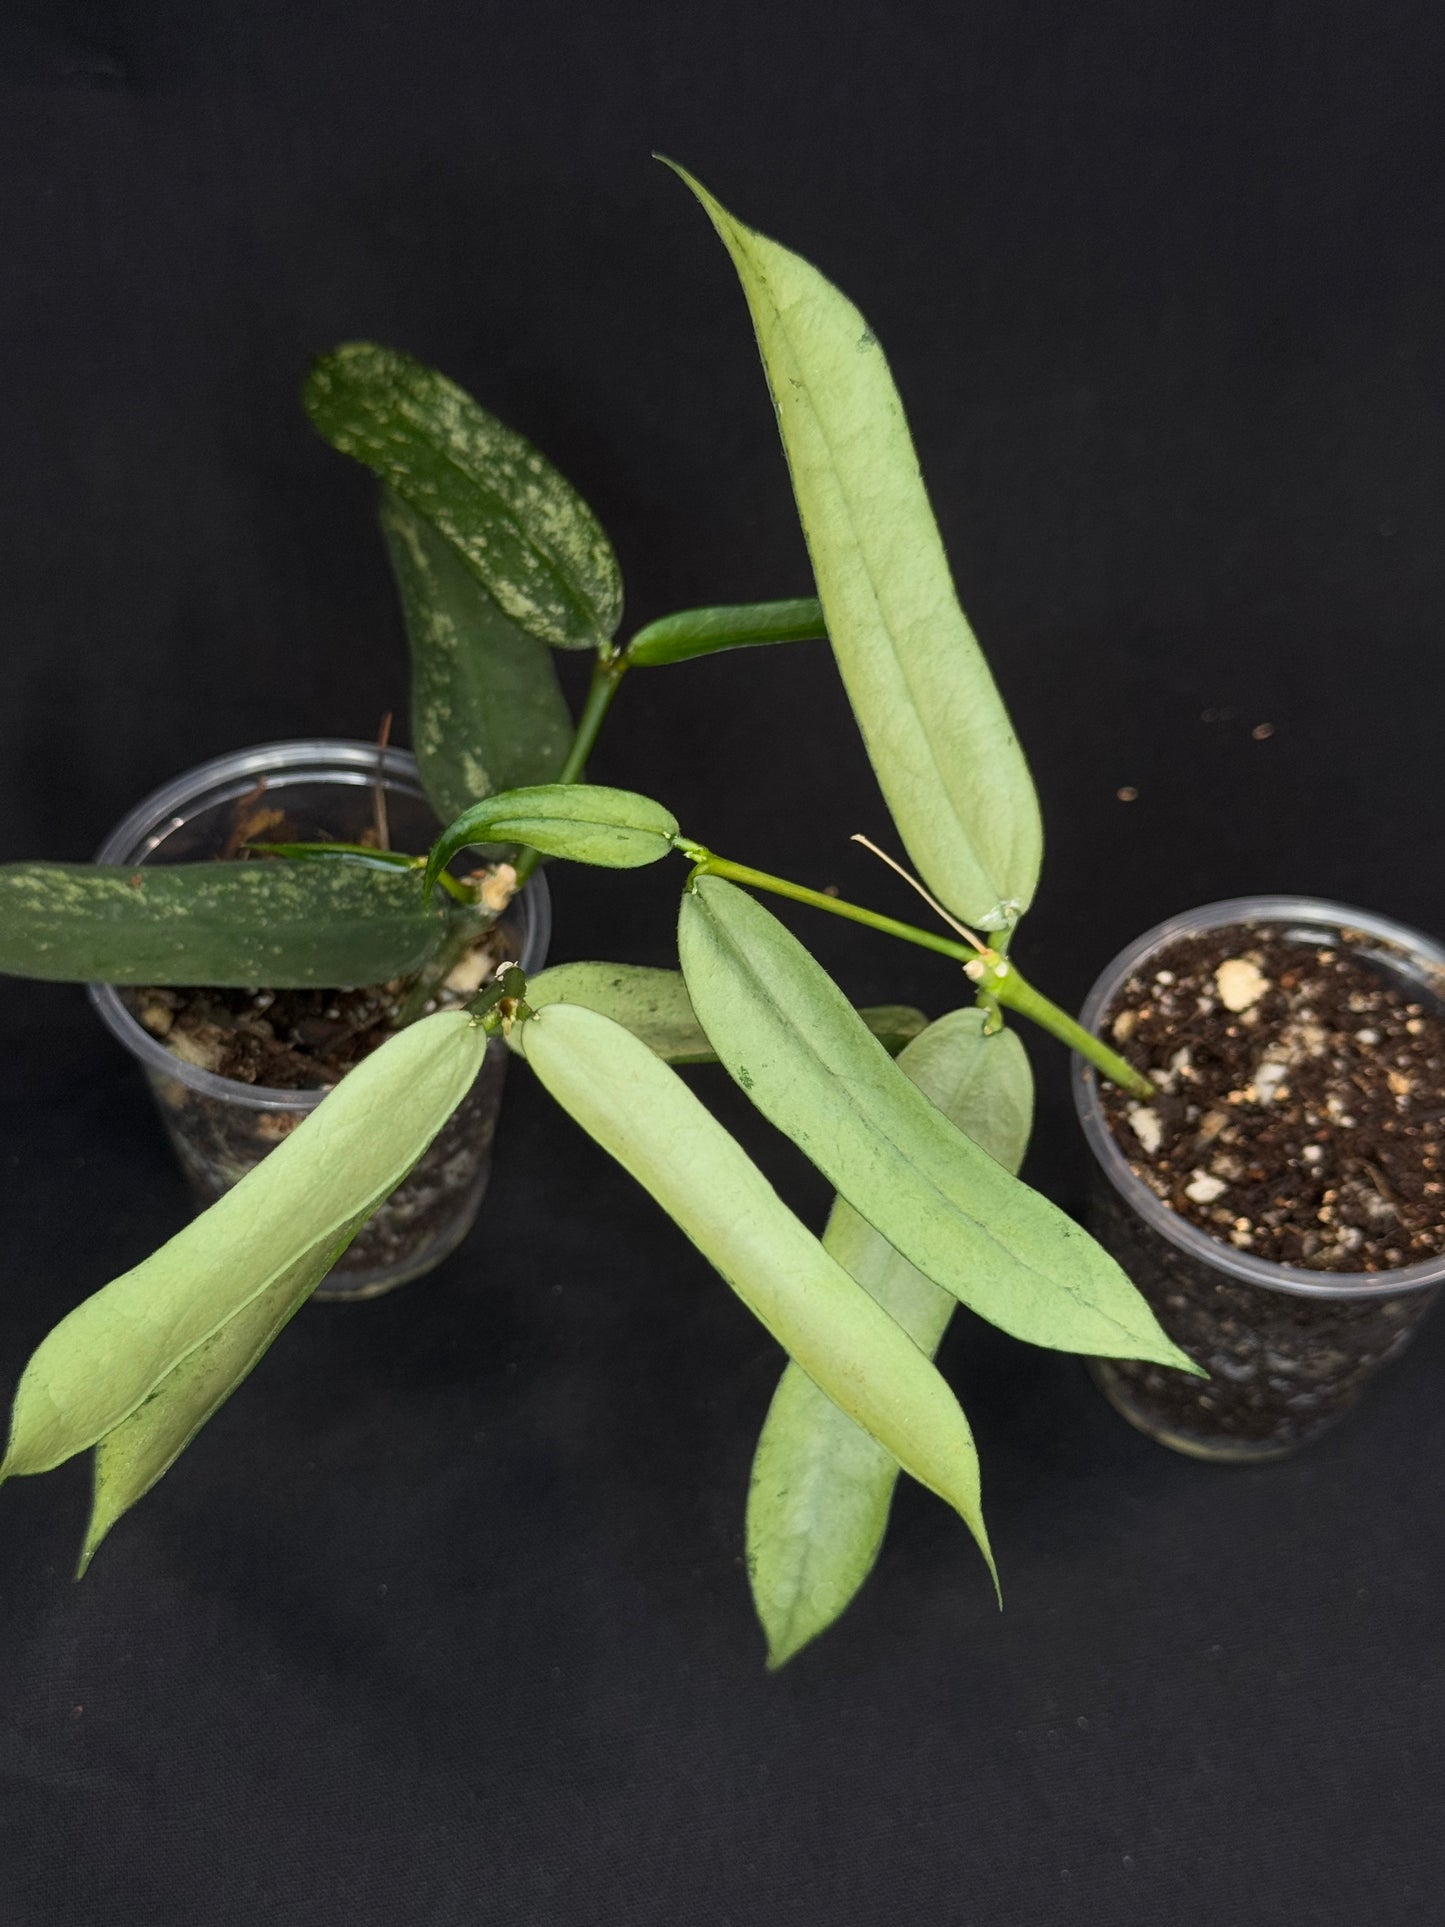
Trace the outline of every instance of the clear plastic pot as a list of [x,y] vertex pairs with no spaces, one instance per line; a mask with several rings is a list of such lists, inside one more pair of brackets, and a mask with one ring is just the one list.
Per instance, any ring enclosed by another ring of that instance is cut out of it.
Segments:
[[[97,853],[97,862],[123,865],[207,860],[223,855],[232,835],[237,804],[260,793],[285,811],[289,838],[355,841],[372,821],[379,760],[393,847],[421,852],[439,829],[407,752],[366,743],[324,739],[263,745],[203,764],[145,798],[112,832]],[[471,1228],[486,1188],[508,1052],[494,1039],[472,1091],[407,1179],[371,1219],[314,1295],[332,1300],[373,1297],[424,1274],[443,1260]],[[89,993],[107,1027],[140,1062],[199,1209],[231,1187],[322,1101],[325,1089],[271,1089],[239,1082],[181,1060],[139,1022],[114,986],[92,985]],[[507,951],[530,974],[543,966],[550,935],[550,902],[545,879],[537,872],[504,916]]]
[[[1093,1069],[1076,1059],[1073,1084],[1077,1112],[1094,1159],[1088,1202],[1088,1225],[1147,1298],[1170,1336],[1211,1374],[1208,1382],[1137,1361],[1090,1360],[1090,1370],[1115,1408],[1136,1427],[1171,1448],[1204,1459],[1250,1461],[1284,1456],[1336,1424],[1353,1407],[1367,1382],[1405,1347],[1445,1281],[1445,1256],[1387,1272],[1322,1274],[1267,1261],[1221,1243],[1171,1210],[1133,1171],[1105,1121]],[[1108,965],[1089,993],[1080,1020],[1095,1032],[1124,985],[1166,945],[1231,924],[1267,924],[1306,945],[1327,945],[1348,931],[1365,940],[1354,951],[1407,984],[1411,996],[1439,1005],[1445,989],[1445,949],[1415,930],[1346,906],[1306,898],[1258,896],[1222,901],[1185,913],[1146,932]]]

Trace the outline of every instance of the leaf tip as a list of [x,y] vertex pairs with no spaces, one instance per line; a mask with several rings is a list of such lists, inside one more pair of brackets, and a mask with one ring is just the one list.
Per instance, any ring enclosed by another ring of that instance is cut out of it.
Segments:
[[805,1633],[800,1637],[791,1629],[776,1630],[763,1621],[763,1629],[767,1644],[765,1670],[770,1674],[777,1674],[808,1645],[822,1628]]
[[74,1582],[78,1583],[84,1579],[101,1545],[115,1522],[114,1518],[103,1517],[100,1508],[100,1500],[98,1492],[93,1499],[91,1512],[73,1576]]

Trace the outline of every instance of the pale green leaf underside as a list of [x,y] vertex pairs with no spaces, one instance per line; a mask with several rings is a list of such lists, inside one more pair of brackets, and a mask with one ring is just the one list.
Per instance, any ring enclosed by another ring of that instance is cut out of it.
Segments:
[[[819,1392],[797,1368],[789,1364],[774,1395],[754,1459],[747,1511],[748,1566],[755,1605],[768,1640],[770,1665],[782,1665],[837,1618],[866,1579],[881,1546],[897,1476],[895,1460]],[[1027,1057],[1015,1033],[1004,1029],[986,1037],[982,1012],[966,1008],[939,1019],[903,1050],[898,1065],[938,1109],[1008,1170],[1016,1172],[1026,1148],[1032,1116],[1032,1079]],[[882,1304],[928,1356],[933,1357],[956,1306],[955,1299],[930,1282],[842,1199],[835,1201],[823,1246]]]
[[956,916],[991,929],[1010,925],[1032,899],[1041,859],[1041,826],[1033,783],[990,672],[961,609],[897,392],[878,342],[853,304],[802,258],[738,222],[695,181],[678,169],[713,221],[741,279],[767,373],[829,635],[862,734],[891,814],[916,869]]
[[443,918],[425,899],[414,871],[389,873],[357,864],[255,860],[127,868],[37,863],[0,864],[0,972],[62,981],[271,987],[359,985],[384,981],[421,967],[443,934]]
[[868,1033],[831,979],[780,922],[744,892],[717,878],[702,876],[684,894],[680,924],[681,961],[694,1010],[724,1065],[763,1113],[798,1144],[849,1202],[927,1277],[1002,1329],[1033,1344],[1079,1353],[1143,1358],[1194,1369],[1161,1330],[1148,1306],[1110,1256],[1063,1212],[1008,1173],[937,1111]]
[[178,1364],[136,1411],[98,1441],[95,1450],[92,1507],[80,1561],[82,1574],[112,1526],[151,1489],[203,1426],[247,1376],[344,1251],[365,1220],[362,1216],[321,1242],[273,1281],[260,1295]]
[[900,1327],[831,1257],[785,1205],[760,1171],[671,1069],[629,1031],[579,1005],[555,1004],[525,1022],[522,1053],[558,1103],[654,1197],[816,1385],[891,1453],[904,1468],[953,1506],[983,1543],[975,1461],[968,1425],[941,1375]]
[[[527,1002],[536,1010],[554,1003],[579,1004],[621,1023],[668,1064],[684,1065],[716,1062],[716,1057],[693,1012],[680,971],[600,962],[578,962],[551,967],[528,981]],[[891,1053],[896,1053],[925,1029],[924,1014],[908,1006],[891,1005],[863,1008],[858,1015]]]
[[334,447],[369,467],[450,541],[508,616],[530,634],[562,647],[597,647],[612,635],[620,619],[623,592],[616,558],[596,517],[563,476],[525,440],[486,412],[461,388],[409,356],[373,342],[350,342],[314,362],[306,386],[304,402],[315,427]]
[[626,658],[633,666],[655,666],[669,664],[724,650],[823,637],[826,632],[820,601],[811,597],[759,604],[708,607],[678,612],[646,626],[635,635],[626,650]]
[[0,1477],[42,1472],[86,1449],[125,1422],[186,1360],[252,1306],[284,1274],[366,1216],[400,1183],[465,1094],[482,1063],[487,1039],[463,1011],[426,1017],[394,1037],[354,1068],[305,1121],[234,1187],[148,1259],[86,1299],[53,1329],[32,1355],[17,1388],[8,1450]]
[[471,845],[502,842],[527,845],[545,854],[606,867],[631,868],[653,863],[670,854],[679,824],[667,809],[638,793],[579,783],[534,786],[498,793],[470,807],[444,831],[430,854],[425,880],[429,886],[453,856]]
[[440,821],[449,822],[475,801],[499,790],[550,782],[561,768],[571,737],[571,721],[548,646],[516,625],[481,585],[452,544],[391,489],[382,488],[380,519],[399,593],[410,648],[412,740],[422,783]]

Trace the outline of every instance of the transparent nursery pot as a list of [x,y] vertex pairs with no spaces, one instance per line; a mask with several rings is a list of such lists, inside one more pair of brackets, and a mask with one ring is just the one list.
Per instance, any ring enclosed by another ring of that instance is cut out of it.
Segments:
[[[1215,1461],[1254,1461],[1282,1457],[1331,1428],[1353,1407],[1370,1378],[1405,1348],[1445,1280],[1445,1255],[1385,1273],[1322,1273],[1271,1262],[1224,1244],[1172,1211],[1133,1171],[1105,1121],[1094,1070],[1076,1058],[1073,1073],[1074,1104],[1094,1159],[1086,1212],[1089,1227],[1138,1287],[1173,1340],[1210,1374],[1208,1381],[1139,1361],[1090,1359],[1089,1368],[1115,1409],[1138,1429],[1180,1453]],[[1349,907],[1307,898],[1256,896],[1213,903],[1166,921],[1142,935],[1109,964],[1091,989],[1080,1017],[1086,1029],[1097,1030],[1128,979],[1146,969],[1157,952],[1173,942],[1237,923],[1270,925],[1288,940],[1321,947],[1352,933],[1354,951],[1406,985],[1412,998],[1439,1006],[1445,989],[1445,948],[1405,926]]]
[[[439,831],[409,753],[368,743],[323,739],[262,745],[205,763],[151,794],[117,825],[96,854],[101,864],[133,865],[214,859],[228,848],[239,802],[264,800],[285,810],[288,838],[356,841],[373,821],[379,762],[393,847],[422,852]],[[491,1155],[508,1053],[494,1038],[473,1088],[412,1172],[369,1221],[314,1295],[331,1301],[373,1297],[429,1272],[455,1248],[474,1222],[490,1175]],[[271,1089],[229,1079],[180,1059],[138,1021],[114,986],[92,984],[89,995],[111,1031],[140,1062],[199,1209],[229,1189],[323,1100],[325,1089]],[[546,882],[537,872],[501,919],[507,954],[531,974],[543,965],[550,936],[550,903]]]

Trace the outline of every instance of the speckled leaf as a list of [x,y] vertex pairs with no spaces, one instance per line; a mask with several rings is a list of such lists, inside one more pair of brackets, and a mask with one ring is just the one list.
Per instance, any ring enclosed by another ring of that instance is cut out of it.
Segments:
[[834,983],[782,924],[746,893],[715,877],[701,876],[684,893],[680,929],[681,962],[694,1008],[722,1063],[764,1114],[798,1144],[856,1210],[933,1282],[1012,1335],[1042,1346],[1088,1354],[1150,1359],[1193,1372],[1197,1369],[1163,1332],[1149,1307],[1112,1258],[1062,1211],[1007,1172],[937,1110],[870,1036]]
[[342,986],[382,982],[421,966],[444,933],[442,914],[424,900],[415,870],[389,872],[351,863],[309,863],[263,860],[127,868],[29,863],[0,865],[0,973],[65,981],[187,985]]
[[620,575],[611,546],[591,510],[561,474],[525,440],[484,411],[464,390],[408,355],[372,342],[352,342],[316,359],[303,398],[314,426],[334,447],[369,467],[449,540],[505,614],[529,634],[561,647],[598,647],[615,632],[623,606]]
[[633,637],[626,650],[627,660],[635,666],[654,666],[674,663],[723,650],[824,637],[826,632],[820,601],[812,597],[767,603],[702,608],[678,612],[646,626]]
[[[754,1459],[747,1511],[748,1566],[754,1601],[768,1640],[770,1665],[779,1667],[839,1616],[867,1577],[881,1546],[898,1471],[893,1458],[832,1404],[795,1366],[788,1365],[773,1399]],[[982,1012],[971,1008],[951,1013],[929,1027],[903,1050],[898,1065],[939,1110],[1006,1169],[1016,1173],[1026,1148],[1032,1117],[1032,1080],[1027,1055],[1013,1031],[984,1035]],[[957,1301],[928,1280],[841,1198],[835,1202],[823,1239],[824,1247],[882,1304],[928,1356],[934,1357]]]
[[1010,925],[1032,900],[1041,858],[1041,825],[1032,781],[988,667],[961,609],[897,391],[877,339],[852,303],[800,257],[739,223],[681,168],[676,170],[702,203],[727,248],[746,295],[772,394],[829,635],[873,765],[895,823],[918,871],[956,915],[991,929]]
[[499,793],[472,806],[444,831],[430,854],[425,879],[428,888],[450,860],[466,847],[497,842],[526,845],[545,854],[605,867],[634,868],[654,862],[669,854],[679,825],[667,809],[638,793],[579,783],[536,786]]
[[99,1440],[95,1448],[92,1508],[80,1561],[81,1575],[112,1526],[151,1489],[203,1426],[247,1376],[345,1250],[365,1220],[362,1216],[321,1242],[278,1277],[255,1300],[178,1364],[135,1412]]
[[[195,1359],[198,1386],[206,1374],[201,1352],[286,1276],[299,1288],[304,1266],[321,1260],[382,1202],[406,1175],[466,1093],[484,1059],[486,1034],[462,1011],[423,1018],[361,1061],[305,1120],[234,1187],[144,1262],[89,1297],[55,1327],[32,1355],[16,1392],[8,1450],[0,1477],[41,1473],[105,1439],[170,1383],[178,1401],[190,1395],[172,1375]],[[259,1313],[229,1362],[247,1370],[267,1318]],[[141,1433],[137,1440],[134,1478],[155,1461]]]
[[556,1004],[528,1019],[522,1028],[522,1051],[539,1078],[564,1109],[647,1189],[823,1393],[880,1442],[905,1469],[956,1509],[982,1541],[974,1457],[967,1423],[940,1374],[891,1317],[837,1263],[785,1205],[760,1171],[674,1072],[624,1028],[579,1005]]
[[[548,968],[529,980],[526,1000],[535,1010],[554,1003],[573,1003],[592,1009],[623,1025],[667,1063],[681,1065],[715,1062],[716,1057],[693,1012],[680,971],[596,962],[576,962]],[[897,1052],[923,1031],[927,1021],[922,1012],[907,1006],[893,1005],[860,1009],[859,1017],[892,1054]]]
[[383,488],[380,517],[403,610],[411,654],[411,720],[413,745],[423,786],[441,822],[448,822],[472,803],[500,789],[550,782],[561,768],[571,737],[571,721],[548,647],[505,615],[449,541],[393,491]]

